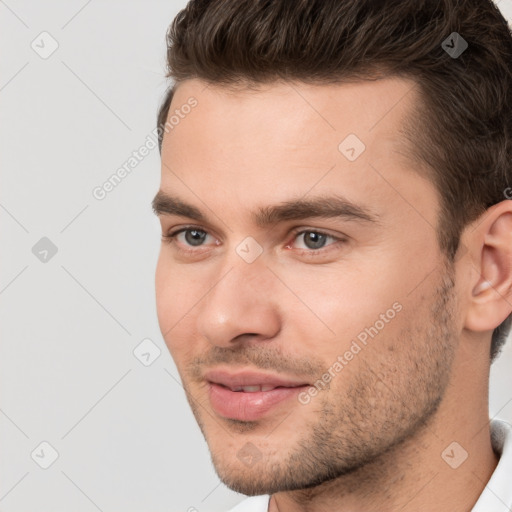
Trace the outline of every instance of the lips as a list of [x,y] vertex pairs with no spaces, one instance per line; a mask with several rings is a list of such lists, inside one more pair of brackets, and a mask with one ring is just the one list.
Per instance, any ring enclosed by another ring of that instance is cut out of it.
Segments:
[[233,373],[221,370],[213,370],[205,373],[204,377],[209,385],[209,398],[212,406],[216,413],[223,417],[245,421],[254,421],[261,418],[279,405],[292,398],[309,385],[305,382],[274,375],[247,371]]

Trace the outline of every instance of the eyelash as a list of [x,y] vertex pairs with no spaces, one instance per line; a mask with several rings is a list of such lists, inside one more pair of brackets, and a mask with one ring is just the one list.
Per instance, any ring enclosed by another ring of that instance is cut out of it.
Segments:
[[[340,243],[345,243],[347,240],[316,229],[309,229],[297,228],[290,233],[294,241],[300,234],[313,233],[325,236],[334,240],[334,242],[319,249],[296,249],[295,251],[302,255],[309,257],[314,257],[318,255],[324,255]],[[198,249],[185,249],[177,245],[175,240],[178,235],[183,232],[196,230],[204,233],[209,234],[206,230],[195,226],[187,226],[173,231],[166,235],[162,235],[162,241],[167,244],[174,245],[176,250],[180,253],[187,255],[198,254]],[[288,242],[286,246],[290,245]],[[202,246],[196,246],[199,248]]]

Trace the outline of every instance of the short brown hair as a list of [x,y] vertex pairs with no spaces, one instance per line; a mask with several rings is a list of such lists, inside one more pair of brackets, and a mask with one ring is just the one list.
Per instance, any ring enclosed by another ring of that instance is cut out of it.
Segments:
[[[441,205],[437,229],[439,244],[450,262],[454,261],[463,228],[491,206],[505,199],[505,192],[512,182],[512,33],[505,19],[491,0],[312,0],[191,0],[175,18],[167,33],[167,77],[173,78],[174,84],[167,92],[158,114],[159,146],[161,151],[164,129],[175,86],[183,80],[195,78],[226,87],[286,80],[321,84],[395,76],[413,79],[420,92],[421,104],[417,104],[401,130],[413,148],[411,156],[424,168],[439,192]],[[512,314],[492,332],[491,363],[499,353],[511,327]],[[455,46],[453,37],[461,37],[468,47],[459,55],[450,55],[446,48]]]

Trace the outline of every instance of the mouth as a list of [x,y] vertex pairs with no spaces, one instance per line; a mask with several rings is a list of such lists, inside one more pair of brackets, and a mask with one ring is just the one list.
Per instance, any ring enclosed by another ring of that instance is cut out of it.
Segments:
[[[256,421],[276,409],[278,405],[283,406],[299,393],[310,386],[308,383],[294,379],[289,379],[274,375],[247,371],[234,373],[220,370],[216,370],[205,373],[204,377],[208,384],[209,399],[213,409],[220,417],[245,421]],[[299,403],[295,400],[295,404]]]
[[279,388],[285,388],[289,386],[284,386],[262,385],[237,386],[233,388],[219,384],[219,385],[224,387],[234,392],[248,392],[250,393],[263,391],[264,392]]

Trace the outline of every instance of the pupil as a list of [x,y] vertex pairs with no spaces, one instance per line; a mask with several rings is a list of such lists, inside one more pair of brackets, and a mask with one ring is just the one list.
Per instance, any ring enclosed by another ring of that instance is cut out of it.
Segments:
[[188,230],[185,234],[185,238],[187,242],[191,245],[197,246],[201,244],[203,241],[206,235],[207,234],[203,231],[192,229],[194,230]]
[[322,247],[325,243],[326,239],[326,235],[321,234],[313,232],[306,232],[305,243],[308,248],[313,249],[317,249]]

